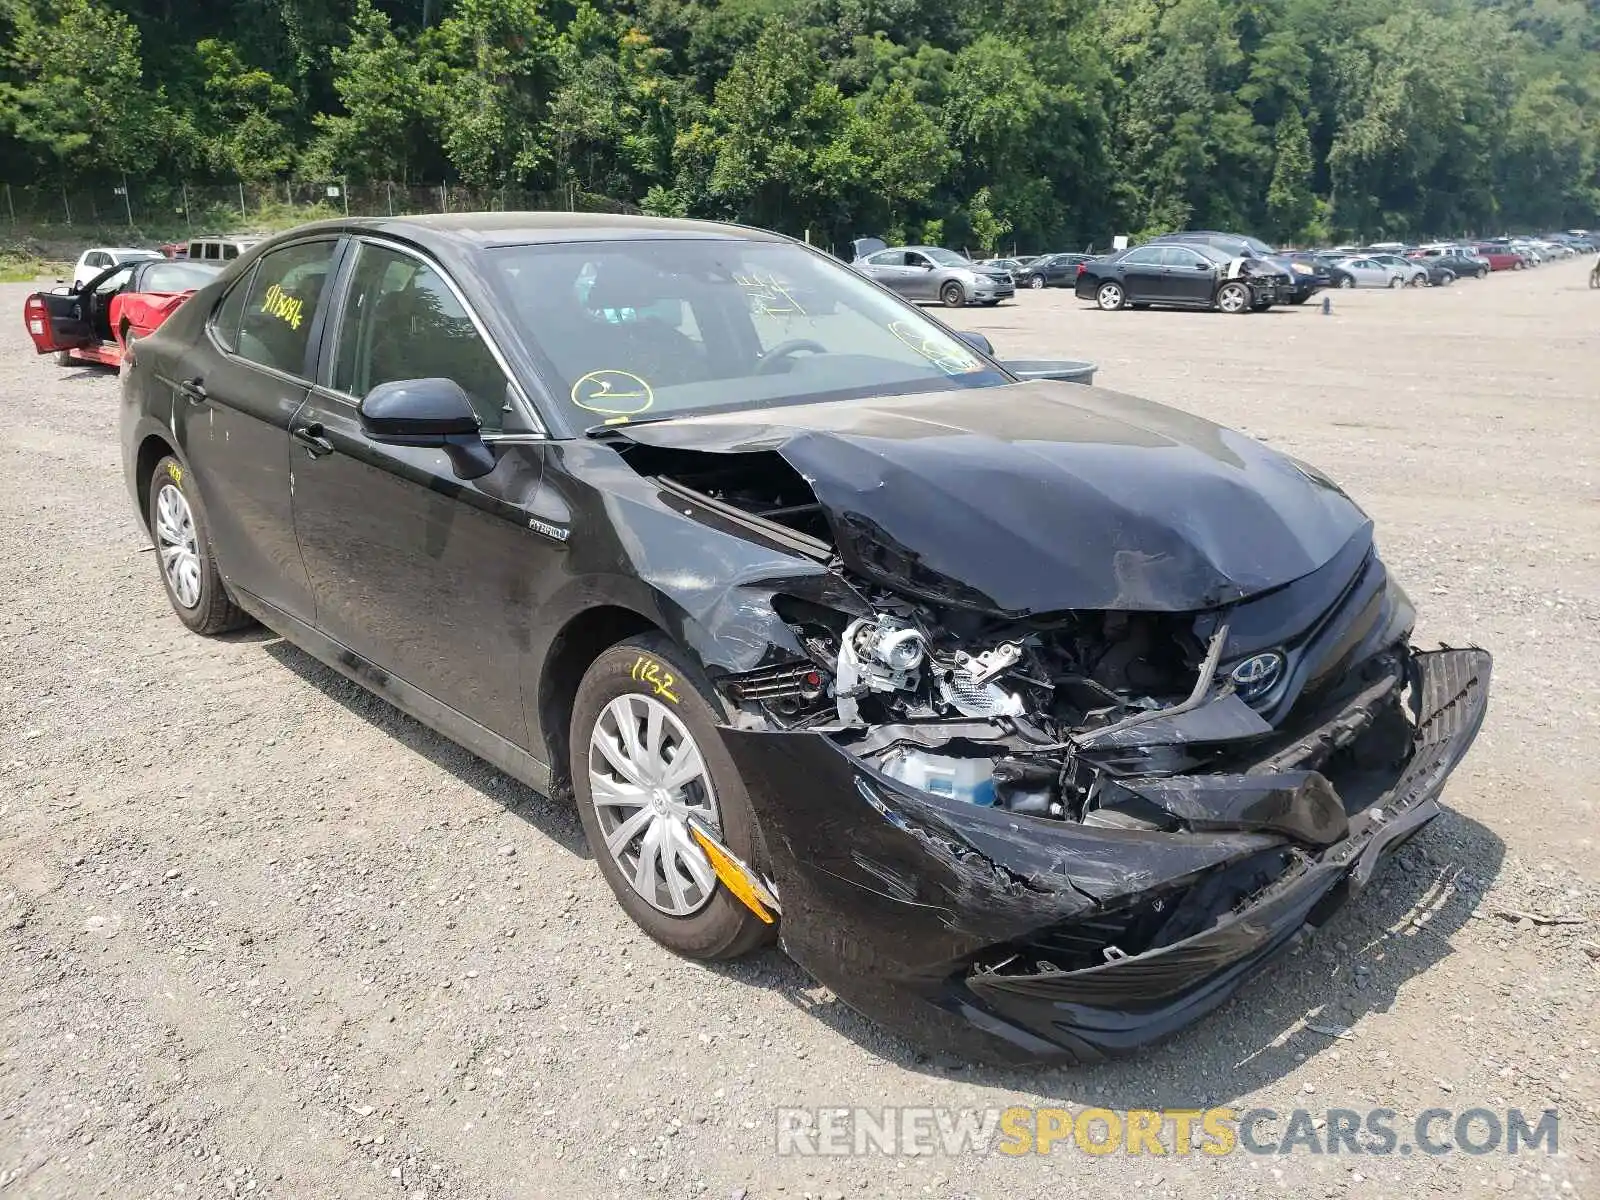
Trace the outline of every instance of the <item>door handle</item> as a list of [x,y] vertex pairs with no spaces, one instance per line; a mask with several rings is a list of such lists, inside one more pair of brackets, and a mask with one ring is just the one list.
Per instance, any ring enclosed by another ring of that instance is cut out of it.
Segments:
[[200,377],[190,378],[179,383],[179,390],[191,404],[198,405],[206,403],[209,397]]
[[333,443],[324,436],[323,426],[319,423],[299,426],[291,430],[291,436],[305,447],[310,457],[317,458],[333,452],[335,448]]

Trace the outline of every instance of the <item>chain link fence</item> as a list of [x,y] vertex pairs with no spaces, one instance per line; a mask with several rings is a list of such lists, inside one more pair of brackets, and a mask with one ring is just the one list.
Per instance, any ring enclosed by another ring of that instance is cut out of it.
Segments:
[[78,225],[104,228],[122,225],[134,230],[154,229],[199,235],[251,231],[253,221],[286,213],[304,215],[305,219],[334,215],[375,216],[474,211],[572,211],[628,214],[640,211],[633,205],[578,190],[534,191],[515,188],[473,188],[451,183],[428,184],[348,181],[340,179],[217,183],[115,180],[57,185],[0,183],[0,219],[14,227]]

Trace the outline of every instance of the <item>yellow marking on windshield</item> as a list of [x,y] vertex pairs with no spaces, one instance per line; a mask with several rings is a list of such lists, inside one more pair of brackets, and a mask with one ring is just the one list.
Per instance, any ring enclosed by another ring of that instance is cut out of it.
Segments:
[[734,281],[752,301],[758,315],[773,316],[807,316],[805,310],[783,284],[770,274],[751,273],[733,275]]
[[889,328],[896,338],[944,372],[951,375],[966,373],[978,369],[978,360],[941,335],[926,333],[902,321],[890,322]]
[[612,369],[602,369],[587,373],[574,382],[571,391],[571,400],[577,407],[611,417],[625,417],[647,411],[653,403],[654,395],[650,385],[642,378],[630,372]]

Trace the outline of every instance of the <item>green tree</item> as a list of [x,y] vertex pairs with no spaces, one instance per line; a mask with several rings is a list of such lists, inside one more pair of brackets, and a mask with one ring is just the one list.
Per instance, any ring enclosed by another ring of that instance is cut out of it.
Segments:
[[714,131],[714,160],[707,184],[709,196],[745,221],[790,230],[830,221],[832,203],[855,173],[854,167],[830,150],[850,119],[850,108],[836,86],[827,80],[820,57],[795,30],[775,20],[765,28],[753,47],[737,56],[726,79],[717,87],[710,119]]
[[126,16],[92,0],[68,0],[54,5],[42,2],[11,3],[6,10],[12,29],[3,64],[12,81],[0,82],[0,123],[39,161],[53,162],[62,172],[103,171],[134,172],[149,161],[161,140],[164,117],[155,98],[143,85],[139,33]]
[[311,174],[327,177],[351,176],[367,180],[408,180],[418,164],[427,162],[426,131],[430,120],[436,119],[436,96],[429,87],[417,51],[397,36],[388,17],[368,0],[359,0],[350,25],[350,42],[331,51],[335,87],[343,112],[315,114],[314,122],[318,132],[306,155],[305,169]]
[[1311,189],[1313,166],[1310,138],[1304,119],[1297,108],[1288,107],[1278,121],[1274,140],[1275,165],[1266,200],[1267,214],[1272,224],[1272,231],[1280,242],[1295,242],[1307,237],[1318,214],[1318,201]]

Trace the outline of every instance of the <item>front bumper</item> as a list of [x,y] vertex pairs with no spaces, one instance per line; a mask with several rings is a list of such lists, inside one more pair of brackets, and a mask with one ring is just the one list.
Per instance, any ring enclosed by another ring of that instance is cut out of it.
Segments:
[[[822,734],[726,730],[727,744],[748,786],[766,841],[766,859],[783,904],[782,938],[789,954],[851,1007],[923,1044],[990,1061],[1083,1063],[1134,1049],[1180,1029],[1222,1003],[1240,984],[1366,886],[1381,860],[1440,812],[1436,797],[1476,736],[1486,713],[1491,661],[1486,651],[1467,649],[1413,654],[1408,663],[1414,716],[1409,752],[1369,794],[1343,796],[1349,826],[1332,845],[1293,845],[1281,834],[1239,828],[1183,833],[1101,828],[952,803],[903,786],[872,770]],[[1152,949],[1071,969],[1049,967],[1007,974],[1006,962],[1032,955],[1053,930],[1084,928],[1176,889],[1222,902],[1191,935]],[[1369,688],[1333,711],[1271,760],[1277,771],[1299,750],[1327,752],[1362,737],[1384,696]],[[1262,887],[1260,871],[1275,856],[1281,864]],[[1241,897],[1218,890],[1223,880],[1246,888]]]

